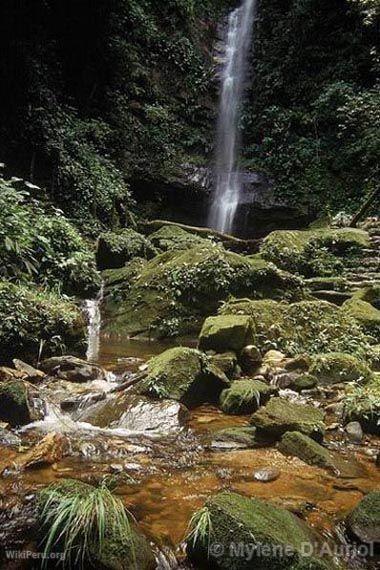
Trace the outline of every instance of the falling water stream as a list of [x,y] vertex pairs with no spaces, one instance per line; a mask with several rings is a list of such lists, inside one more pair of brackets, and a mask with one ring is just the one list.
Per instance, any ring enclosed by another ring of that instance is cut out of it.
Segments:
[[219,106],[216,152],[216,186],[209,216],[209,226],[226,233],[232,232],[241,190],[241,182],[238,161],[240,146],[239,125],[240,115],[247,69],[248,56],[252,43],[253,27],[256,5],[256,0],[243,0],[242,5],[230,14],[229,18],[221,80],[221,90]]
[[95,361],[98,357],[100,345],[101,315],[101,310],[100,310],[104,292],[104,286],[102,282],[100,290],[95,299],[89,299],[85,301],[85,308],[87,315],[88,322],[87,333],[87,347],[86,356],[88,361]]

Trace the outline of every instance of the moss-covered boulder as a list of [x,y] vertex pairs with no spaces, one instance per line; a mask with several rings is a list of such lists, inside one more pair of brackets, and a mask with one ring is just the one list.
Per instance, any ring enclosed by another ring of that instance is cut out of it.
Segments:
[[346,422],[358,421],[364,432],[376,435],[380,435],[380,377],[377,373],[373,379],[365,385],[348,385],[346,389],[344,404],[344,411]]
[[318,379],[314,376],[310,374],[301,374],[296,377],[290,387],[293,390],[300,393],[306,390],[310,390],[316,387],[318,383]]
[[266,262],[226,251],[220,246],[213,245],[207,247],[199,246],[183,251],[169,251],[156,257],[147,263],[137,278],[133,281],[126,299],[118,304],[108,317],[104,327],[107,332],[132,336],[148,333],[152,336],[172,336],[200,330],[204,317],[216,313],[221,301],[231,296],[248,295],[253,298],[272,297],[299,298],[302,294],[302,284],[298,278],[279,270]]
[[96,257],[99,269],[121,268],[129,261],[136,257],[150,259],[159,253],[152,244],[146,237],[132,229],[123,229],[116,232],[109,232],[101,234],[98,239],[98,244]]
[[[106,501],[99,496],[97,503],[100,511],[103,505],[103,526],[104,538],[100,544],[98,537],[102,531],[94,527],[94,532],[88,537],[90,541],[85,544],[86,536],[79,531],[76,542],[72,545],[75,550],[71,553],[65,552],[66,556],[71,556],[70,560],[74,564],[78,547],[83,549],[80,553],[84,552],[84,567],[94,566],[107,570],[133,570],[137,568],[144,570],[152,570],[156,567],[155,558],[148,541],[131,517],[126,526],[112,519],[112,507],[109,513]],[[40,525],[39,531],[42,543],[46,543],[46,536],[51,529],[51,525],[57,525],[56,532],[60,527],[60,523],[54,511],[62,512],[62,505],[66,502],[70,509],[66,519],[62,517],[61,526],[70,522],[69,515],[79,517],[79,515],[88,516],[85,509],[87,505],[95,504],[95,500],[91,501],[91,495],[96,489],[91,485],[71,479],[65,479],[41,490],[38,495],[38,518]],[[54,551],[59,552],[65,548],[62,540],[54,544]],[[47,519],[50,523],[47,527]],[[78,528],[74,529],[78,532]]]
[[377,371],[375,372],[380,372],[380,344],[378,344],[370,347],[367,353],[367,356],[369,364],[372,370]]
[[257,428],[259,434],[273,440],[279,439],[283,434],[289,431],[298,431],[318,441],[322,441],[325,430],[324,421],[324,414],[318,409],[312,406],[294,403],[278,397],[272,399],[264,406],[258,409],[251,417],[251,424]]
[[348,461],[340,455],[327,449],[309,437],[299,432],[294,431],[285,433],[280,441],[278,448],[283,454],[300,458],[301,460],[310,465],[321,467],[332,471],[337,475],[344,478],[352,478],[365,476],[365,472],[353,457]]
[[214,350],[219,353],[231,350],[239,352],[247,345],[251,342],[254,336],[253,326],[253,322],[250,317],[243,315],[221,315],[207,318],[202,328],[199,339],[199,346],[201,350]]
[[[187,551],[190,558],[197,566],[229,570],[247,570],[251,568],[258,570],[265,570],[269,568],[274,570],[293,569],[304,567],[313,570],[328,568],[323,561],[312,558],[302,559],[302,546],[315,541],[316,537],[306,524],[288,511],[256,498],[249,498],[232,492],[221,492],[209,499],[201,511],[193,517],[193,533],[187,538]],[[205,532],[196,533],[196,525],[199,520],[206,521]]]
[[47,356],[57,351],[67,351],[82,352],[85,347],[86,329],[82,314],[75,304],[58,296],[51,292],[44,292],[36,289],[31,286],[20,286],[6,282],[0,282],[0,362],[8,363],[12,358],[19,356],[26,361],[36,359],[42,346],[44,356]]
[[30,391],[26,383],[20,380],[16,380],[12,381],[0,382],[0,421],[8,423],[12,427],[22,426],[38,419],[37,412],[33,409]]
[[224,413],[232,415],[240,415],[251,414],[268,401],[271,395],[277,392],[275,388],[258,380],[250,379],[243,379],[232,382],[231,386],[221,392],[219,403],[221,408]]
[[238,315],[252,317],[254,334],[253,342],[260,350],[264,350],[270,344],[290,356],[296,356],[303,353],[313,354],[323,352],[342,352],[366,354],[369,339],[364,333],[357,321],[338,307],[329,302],[316,300],[312,301],[302,301],[294,303],[277,302],[273,300],[234,299],[225,303],[219,311],[221,315]]
[[373,379],[373,374],[369,367],[363,362],[357,358],[349,354],[337,352],[322,354],[313,357],[309,373],[317,378],[319,385],[329,385],[338,383],[349,382],[365,383]]
[[222,390],[229,386],[229,380],[222,371],[212,365],[209,357],[197,350],[183,347],[174,347],[148,361],[147,378],[138,384],[136,392],[153,398],[164,399],[171,399],[181,402],[189,408],[206,402],[217,403]]
[[358,504],[346,519],[347,526],[350,532],[363,543],[380,543],[380,491],[373,491],[364,497]]
[[380,338],[380,311],[371,304],[355,296],[348,300],[343,304],[342,309],[357,320],[361,325],[366,333],[373,335],[379,342]]
[[149,240],[160,253],[168,251],[181,250],[189,249],[196,246],[211,246],[212,242],[197,235],[189,232],[177,226],[167,225],[163,225],[160,229],[150,235]]
[[296,272],[309,277],[316,276],[327,276],[339,274],[343,267],[342,258],[358,253],[363,249],[369,247],[369,234],[363,230],[348,228],[339,229],[321,228],[302,231],[288,231],[279,230],[271,233],[264,241],[261,251],[262,256],[284,270]]

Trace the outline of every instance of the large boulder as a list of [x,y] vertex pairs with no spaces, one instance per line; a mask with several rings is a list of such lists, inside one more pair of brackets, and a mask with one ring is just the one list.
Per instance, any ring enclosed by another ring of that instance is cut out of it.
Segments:
[[261,350],[266,348],[269,344],[291,356],[296,356],[303,353],[313,354],[323,352],[345,352],[352,353],[356,351],[364,355],[368,348],[368,338],[362,330],[358,322],[339,307],[329,302],[316,300],[310,301],[302,301],[290,304],[273,300],[235,299],[225,303],[219,311],[221,315],[238,315],[252,317],[254,328],[254,344]]
[[345,310],[358,321],[366,332],[376,337],[376,339],[380,340],[380,310],[378,309],[368,302],[359,297],[354,295],[354,297],[348,300],[343,304],[342,309]]
[[[130,570],[137,568],[144,570],[153,570],[156,566],[155,559],[148,541],[133,520],[129,521],[128,525],[118,524],[108,516],[107,508],[103,513],[104,529],[104,538],[100,545],[96,533],[91,536],[91,542],[86,544],[88,554],[91,560],[84,560],[85,567],[95,566],[107,570]],[[66,501],[72,508],[73,516],[86,515],[85,511],[80,513],[81,505],[85,506],[91,504],[89,497],[96,489],[91,485],[70,479],[66,479],[52,485],[39,492],[38,501],[38,514],[42,543],[46,538],[43,533],[50,530],[46,526],[46,515],[51,515],[50,522],[59,525],[59,521],[53,510]],[[59,552],[63,545],[59,543],[54,545],[54,551]],[[78,539],[79,543],[87,538],[79,532]],[[65,519],[62,524],[67,523],[69,519]],[[74,562],[75,552],[71,557]]]
[[77,419],[82,422],[86,422],[102,428],[121,429],[141,433],[145,432],[159,434],[168,434],[179,431],[188,425],[189,415],[188,411],[181,403],[170,401],[153,401],[139,395],[130,394],[126,392],[117,395],[113,398],[98,403],[82,411],[77,415]]
[[[192,531],[187,540],[187,550],[189,558],[197,565],[203,567],[230,570],[248,570],[252,568],[256,570],[265,570],[269,568],[275,570],[305,568],[310,570],[325,569],[329,567],[321,560],[310,558],[303,559],[303,548],[305,544],[315,543],[316,537],[306,524],[288,511],[256,498],[250,498],[231,492],[221,492],[209,499],[201,511],[192,518]],[[202,523],[202,533],[198,528]]]
[[201,350],[214,350],[217,352],[222,353],[230,350],[240,352],[244,347],[250,343],[254,335],[253,326],[253,322],[251,318],[244,315],[221,315],[207,318],[202,328],[199,339],[199,346]]
[[279,267],[287,271],[298,272],[306,276],[338,275],[343,266],[341,260],[347,255],[360,252],[363,248],[369,248],[369,238],[368,233],[362,230],[349,228],[337,229],[323,228],[301,231],[280,230],[272,232],[264,241],[261,252],[264,258],[274,263]]
[[136,257],[150,259],[155,256],[158,252],[152,244],[146,237],[132,229],[123,229],[118,231],[104,233],[99,236],[97,251],[97,262],[99,269],[121,268],[132,259]]
[[337,352],[320,354],[313,357],[309,373],[317,378],[320,385],[329,385],[339,383],[349,382],[366,383],[373,379],[373,374],[369,367],[363,362],[357,358],[349,354]]
[[220,396],[220,407],[224,413],[235,415],[241,415],[250,414],[256,411],[260,405],[264,404],[269,400],[270,396],[277,392],[276,388],[255,379],[243,379],[234,381],[229,388],[223,390]]
[[13,358],[17,356],[29,361],[34,361],[42,347],[45,356],[56,352],[58,342],[60,350],[72,350],[76,352],[84,350],[86,330],[82,313],[74,303],[63,299],[51,292],[47,293],[38,290],[32,286],[21,286],[6,282],[0,282],[0,362],[8,363]]
[[347,526],[350,532],[363,543],[380,543],[380,491],[373,491],[364,497],[358,504],[346,519]]
[[15,427],[28,424],[41,418],[41,414],[33,404],[33,395],[27,384],[21,380],[16,380],[12,381],[0,382],[0,421],[8,423],[10,426]]
[[169,251],[158,256],[147,263],[138,276],[132,283],[127,296],[108,313],[104,328],[106,332],[135,336],[139,334],[148,334],[152,336],[171,336],[199,330],[204,317],[217,312],[220,302],[232,295],[239,296],[282,298],[300,298],[302,291],[301,281],[297,278],[260,259],[244,256],[227,251],[216,245],[193,247],[184,251]]
[[97,380],[105,380],[106,376],[105,371],[99,366],[73,356],[68,355],[66,356],[52,357],[43,361],[40,366],[41,368],[47,375],[71,382],[79,382],[79,383]]
[[279,439],[285,433],[289,431],[298,431],[318,441],[323,439],[325,428],[323,421],[325,416],[321,411],[312,406],[294,403],[278,397],[270,400],[265,406],[258,409],[251,417],[251,424],[257,428],[258,434],[273,440]]
[[222,390],[229,386],[229,381],[223,372],[211,364],[210,359],[204,354],[197,350],[183,347],[174,347],[148,361],[147,377],[137,385],[135,392],[157,399],[170,399],[178,401],[188,407],[192,407],[207,402],[216,403]]

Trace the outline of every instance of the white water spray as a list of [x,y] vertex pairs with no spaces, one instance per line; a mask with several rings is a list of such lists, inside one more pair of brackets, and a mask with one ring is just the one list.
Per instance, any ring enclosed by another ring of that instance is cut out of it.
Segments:
[[87,338],[87,350],[86,354],[87,360],[95,361],[98,358],[100,346],[101,316],[101,304],[103,300],[104,290],[104,285],[102,284],[100,291],[95,299],[90,299],[85,301],[85,309],[88,317]]
[[234,220],[239,201],[241,188],[240,173],[237,164],[240,145],[239,126],[240,112],[244,91],[244,86],[246,77],[248,56],[252,44],[253,25],[257,0],[243,0],[242,5],[230,14],[225,45],[224,63],[221,77],[221,92],[219,106],[219,110],[216,155],[216,187],[210,212],[208,225],[225,233],[232,232]]

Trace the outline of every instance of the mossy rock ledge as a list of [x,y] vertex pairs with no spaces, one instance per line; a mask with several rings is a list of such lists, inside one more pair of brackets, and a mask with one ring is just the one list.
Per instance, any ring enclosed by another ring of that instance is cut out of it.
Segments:
[[377,490],[370,493],[363,498],[349,515],[346,520],[347,527],[351,534],[364,543],[376,543],[379,547],[380,541],[380,490]]
[[220,407],[224,413],[232,415],[241,415],[250,414],[254,412],[262,405],[266,403],[272,395],[278,393],[277,389],[258,380],[250,379],[243,379],[232,382],[231,386],[223,391],[220,396]]
[[209,515],[211,526],[209,536],[203,539],[202,534],[195,539],[190,537],[187,542],[187,550],[190,560],[202,567],[226,570],[248,570],[254,568],[258,570],[274,570],[293,569],[326,570],[330,567],[321,559],[303,557],[301,553],[305,544],[315,543],[317,537],[307,525],[290,512],[259,499],[245,497],[233,492],[222,492],[210,498],[206,503],[205,508]]
[[218,402],[221,391],[229,386],[229,380],[223,372],[211,363],[211,359],[198,350],[184,347],[176,347],[166,351],[160,355],[152,358],[148,362],[147,377],[134,388],[137,393],[156,399],[170,399],[178,401],[188,407],[192,407],[206,402],[213,403]]
[[251,329],[253,333],[252,343],[262,350],[270,343],[279,350],[290,356],[297,356],[303,353],[311,355],[326,352],[366,353],[370,340],[356,320],[339,307],[326,301],[316,300],[311,301],[305,300],[293,303],[279,302],[270,299],[258,300],[244,298],[230,300],[221,307],[219,314],[223,316],[243,316],[250,317],[252,321]]
[[199,348],[202,350],[214,350],[219,353],[230,351],[234,351],[239,352],[252,341],[254,335],[253,322],[250,317],[243,315],[221,315],[207,318],[202,328],[199,339]]
[[[302,280],[278,269],[274,265],[259,259],[255,259],[227,251],[220,246],[213,244],[207,247],[197,246],[186,250],[166,252],[149,261],[132,281],[127,295],[117,303],[108,311],[104,326],[104,332],[129,336],[146,335],[153,337],[161,337],[176,336],[199,331],[205,317],[216,314],[221,302],[232,296],[248,296],[252,298],[274,298],[299,299],[303,296]],[[123,286],[119,283],[118,288]]]
[[159,253],[146,237],[132,229],[123,229],[118,231],[104,233],[99,236],[98,241],[96,257],[98,266],[100,270],[115,268],[121,268],[128,262],[137,257],[148,259],[152,258]]
[[25,425],[40,418],[39,415],[32,405],[30,389],[23,381],[19,380],[0,382],[0,421],[8,423],[11,427],[15,427]]
[[250,421],[257,429],[258,435],[265,437],[271,440],[277,440],[284,434],[289,431],[298,431],[318,441],[322,441],[325,432],[324,415],[320,410],[312,406],[294,403],[282,398],[276,397],[270,400],[266,405],[260,408],[252,415]]
[[[85,561],[88,567],[92,566],[106,570],[134,570],[138,568],[140,570],[154,570],[156,566],[155,558],[152,550],[146,538],[134,522],[130,521],[128,536],[123,535],[119,530],[110,529],[106,523],[104,543],[100,549],[96,542],[89,546],[91,556],[91,560]],[[38,497],[39,517],[41,524],[40,532],[43,533],[42,519],[42,512],[50,495],[49,491],[53,488],[55,493],[57,502],[63,501],[70,496],[75,495],[79,501],[95,489],[91,485],[72,479],[65,479],[46,488],[40,491]],[[59,550],[59,545],[54,545],[55,550]]]

